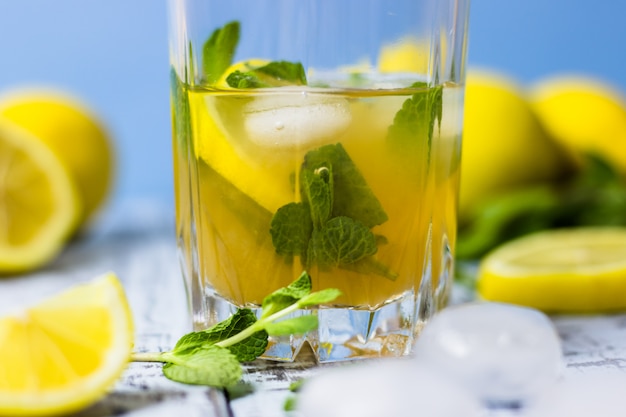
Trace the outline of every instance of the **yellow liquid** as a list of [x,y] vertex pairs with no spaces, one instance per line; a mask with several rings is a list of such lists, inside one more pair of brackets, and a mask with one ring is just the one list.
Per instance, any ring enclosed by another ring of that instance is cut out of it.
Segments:
[[[339,288],[343,294],[334,304],[372,310],[420,286],[423,276],[427,275],[435,288],[446,266],[442,246],[454,249],[459,162],[461,89],[457,86],[445,86],[441,121],[435,121],[431,141],[427,129],[430,120],[419,120],[412,136],[405,133],[402,140],[394,140],[389,129],[396,115],[417,90],[382,91],[378,90],[329,91],[321,89],[294,90],[282,89],[243,91],[218,91],[199,88],[185,89],[190,111],[175,101],[174,161],[176,192],[177,226],[185,273],[198,277],[199,285],[208,287],[238,306],[256,306],[269,293],[290,283],[306,268],[312,276],[314,289]],[[387,220],[370,228],[379,243],[372,259],[391,273],[359,272],[343,266],[308,264],[299,256],[291,258],[278,254],[270,233],[272,218],[278,209],[286,204],[302,201],[299,177],[305,155],[324,146],[341,145],[384,210]]]

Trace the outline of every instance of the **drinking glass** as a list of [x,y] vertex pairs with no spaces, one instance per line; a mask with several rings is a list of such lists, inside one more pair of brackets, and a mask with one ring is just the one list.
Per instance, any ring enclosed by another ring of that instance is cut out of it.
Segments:
[[467,35],[468,0],[169,0],[172,122],[177,244],[195,330],[204,329],[226,318],[239,308],[250,308],[258,312],[264,296],[288,284],[306,270],[312,278],[313,289],[337,288],[343,293],[335,302],[293,313],[318,316],[319,328],[306,334],[272,338],[264,358],[292,361],[307,342],[320,362],[409,354],[415,338],[433,313],[446,305],[453,277]]

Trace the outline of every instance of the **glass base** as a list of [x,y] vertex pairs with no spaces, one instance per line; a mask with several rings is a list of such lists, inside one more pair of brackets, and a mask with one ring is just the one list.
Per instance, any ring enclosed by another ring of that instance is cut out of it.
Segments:
[[[266,352],[261,358],[278,361],[294,361],[305,344],[309,343],[319,363],[379,357],[396,357],[409,354],[415,339],[435,310],[435,304],[430,291],[426,291],[424,296],[417,297],[415,293],[409,291],[394,300],[375,310],[362,310],[350,308],[325,308],[304,310],[294,313],[286,318],[302,315],[316,314],[319,320],[319,328],[304,335],[277,337],[271,337]],[[205,329],[212,324],[206,321],[207,317],[211,317],[213,323],[223,320],[234,314],[238,307],[209,290],[205,297],[205,305],[209,311],[202,315],[194,315],[194,331]],[[261,308],[252,308],[260,316]]]

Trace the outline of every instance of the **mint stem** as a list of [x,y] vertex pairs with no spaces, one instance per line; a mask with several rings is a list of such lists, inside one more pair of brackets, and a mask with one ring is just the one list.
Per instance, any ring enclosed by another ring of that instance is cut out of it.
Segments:
[[132,362],[169,362],[164,356],[163,352],[132,352],[130,360]]
[[215,346],[226,348],[242,341],[246,339],[255,333],[264,329],[266,325],[293,312],[297,311],[300,307],[298,301],[288,307],[281,310],[267,317],[260,319],[250,326],[238,333],[230,337],[215,344]]

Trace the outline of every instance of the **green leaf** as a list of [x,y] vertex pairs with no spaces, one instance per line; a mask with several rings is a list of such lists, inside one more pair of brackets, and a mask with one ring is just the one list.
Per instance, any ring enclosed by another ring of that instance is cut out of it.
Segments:
[[368,256],[360,260],[351,264],[346,264],[340,265],[341,268],[353,271],[361,274],[370,275],[378,275],[394,281],[398,278],[398,274],[392,270],[385,264],[376,259],[374,256]]
[[228,23],[221,28],[216,29],[205,43],[203,47],[203,70],[205,79],[208,84],[215,84],[226,70],[232,63],[236,48],[239,41],[240,29],[240,24],[236,20]]
[[331,163],[323,162],[318,166],[311,169],[303,170],[302,175],[303,175],[302,186],[303,199],[309,203],[311,219],[312,220],[314,229],[320,229],[331,216],[333,207],[333,172]]
[[[333,180],[333,204],[332,217],[346,216],[358,221],[368,227],[372,227],[384,223],[388,218],[381,204],[372,191],[364,178],[341,144],[337,143],[324,146],[309,152],[305,155],[304,162],[302,166],[301,186],[305,190],[308,184],[303,184],[318,168],[331,165]],[[319,204],[318,202],[309,202],[311,206]]]
[[414,151],[412,149],[421,149],[425,143],[427,146],[424,151],[430,153],[431,144],[434,132],[435,122],[440,126],[442,116],[443,102],[443,86],[438,86],[428,89],[426,83],[418,82],[410,87],[421,89],[404,102],[402,108],[398,111],[394,117],[393,124],[389,127],[388,136],[388,141],[400,152],[412,155]]
[[170,70],[170,84],[172,105],[174,109],[173,114],[173,130],[175,133],[175,139],[181,151],[186,151],[187,147],[191,140],[190,114],[189,101],[186,88],[184,84],[180,79],[173,66]]
[[337,298],[342,294],[340,290],[334,288],[330,288],[314,292],[305,296],[298,301],[298,306],[301,308],[310,306],[314,306],[331,302]]
[[308,258],[310,262],[316,262],[323,266],[341,266],[353,263],[358,261],[377,252],[376,238],[369,228],[360,222],[345,216],[340,216],[329,220],[319,231],[314,231],[309,245]]
[[270,232],[273,244],[277,253],[286,256],[289,260],[294,256],[302,256],[306,255],[308,244],[312,231],[313,227],[310,210],[308,204],[298,203],[290,203],[279,208],[271,220]]
[[227,349],[211,345],[205,348],[195,350],[185,355],[180,356],[163,366],[163,372],[166,377],[172,380],[188,384],[205,385],[216,387],[226,387],[236,384],[242,376],[242,369],[236,357]]
[[[256,316],[250,309],[239,309],[234,315],[206,330],[190,333],[182,337],[177,343],[172,351],[173,355],[185,355],[199,348],[205,348],[216,343],[227,339],[239,333],[256,322]],[[242,341],[228,347],[240,362],[252,361],[265,352],[268,341],[266,331],[259,331]]]
[[301,334],[307,333],[309,331],[316,329],[318,325],[318,319],[316,315],[303,315],[273,323],[269,323],[264,327],[270,336],[281,336]]
[[233,88],[258,88],[277,87],[291,85],[307,85],[305,70],[301,63],[294,63],[286,61],[274,61],[262,66],[256,67],[244,72],[238,70],[228,75],[226,79],[229,86]]
[[262,318],[268,317],[276,312],[284,309],[292,305],[310,293],[312,288],[312,283],[309,274],[304,270],[296,280],[286,287],[283,287],[275,291],[271,294],[265,297],[262,303]]

